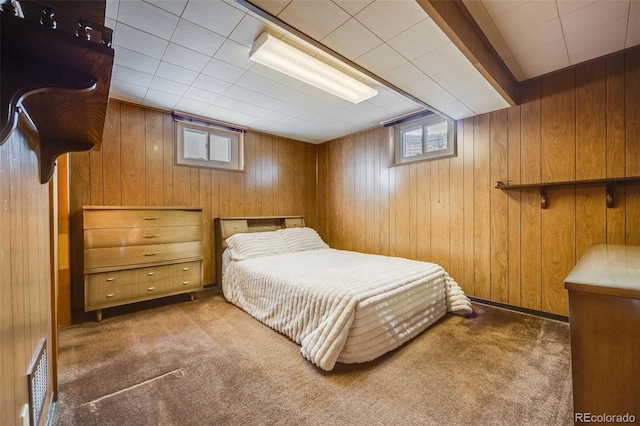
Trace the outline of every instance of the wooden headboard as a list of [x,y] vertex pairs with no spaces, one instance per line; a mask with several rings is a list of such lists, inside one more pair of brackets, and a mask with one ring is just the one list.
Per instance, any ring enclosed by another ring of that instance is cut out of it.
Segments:
[[304,227],[305,225],[304,216],[265,216],[261,217],[240,217],[218,218],[214,219],[215,236],[216,278],[215,282],[221,286],[222,272],[222,253],[227,246],[226,239],[231,236],[238,233],[261,232],[272,231],[285,228]]

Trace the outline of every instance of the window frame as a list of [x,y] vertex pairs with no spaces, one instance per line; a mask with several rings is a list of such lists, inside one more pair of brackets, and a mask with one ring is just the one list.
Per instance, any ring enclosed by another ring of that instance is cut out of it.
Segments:
[[[455,120],[433,112],[427,115],[421,115],[415,118],[411,118],[397,122],[389,128],[390,138],[392,142],[393,152],[393,165],[398,165],[449,158],[457,156],[457,128]],[[427,126],[446,121],[447,125],[447,149],[439,150],[425,152],[426,142],[425,138]],[[419,127],[422,128],[422,146],[423,150],[422,154],[406,157],[404,155],[404,145],[403,134]]]
[[[244,130],[230,127],[224,127],[211,123],[207,123],[203,119],[196,122],[191,119],[184,119],[180,116],[174,114],[175,130],[175,138],[174,142],[175,152],[175,165],[187,166],[230,171],[244,171]],[[201,159],[185,157],[184,138],[185,129],[207,133],[207,157],[210,156],[209,146],[211,134],[212,135],[231,139],[231,159],[229,162],[206,159]]]

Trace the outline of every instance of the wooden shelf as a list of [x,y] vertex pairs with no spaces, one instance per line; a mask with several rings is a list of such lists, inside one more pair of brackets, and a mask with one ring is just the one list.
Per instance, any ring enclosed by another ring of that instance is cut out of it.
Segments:
[[14,10],[9,3],[2,6],[0,30],[1,45],[0,104],[0,145],[4,143],[17,124],[19,115],[24,114],[39,134],[39,145],[33,148],[38,156],[41,183],[47,182],[52,175],[56,158],[61,154],[72,151],[82,151],[100,147],[105,120],[114,54],[111,45],[111,29],[83,20],[61,10],[53,10],[47,4],[33,1],[21,1],[21,11]]
[[539,189],[541,196],[541,208],[546,209],[548,205],[547,190],[548,187],[566,186],[573,185],[581,185],[606,184],[606,204],[607,208],[613,208],[613,185],[619,183],[623,183],[635,181],[640,181],[640,176],[636,177],[607,178],[599,179],[581,180],[569,181],[522,184],[513,184],[513,185],[500,181],[496,182],[495,189],[508,190],[516,190]]

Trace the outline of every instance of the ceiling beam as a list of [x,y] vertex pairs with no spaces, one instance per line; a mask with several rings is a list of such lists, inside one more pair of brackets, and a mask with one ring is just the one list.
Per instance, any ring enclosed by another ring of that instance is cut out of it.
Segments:
[[418,3],[434,21],[453,43],[467,58],[484,77],[512,107],[519,104],[519,83],[499,56],[468,11],[461,0],[417,0]]

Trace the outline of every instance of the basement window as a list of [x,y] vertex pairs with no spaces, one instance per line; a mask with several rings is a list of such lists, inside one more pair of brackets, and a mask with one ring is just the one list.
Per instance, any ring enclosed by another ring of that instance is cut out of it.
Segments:
[[382,124],[389,129],[390,137],[393,147],[395,165],[451,157],[457,154],[456,144],[455,121],[430,111],[420,113],[402,117]]
[[176,155],[175,160],[177,165],[182,165],[227,170],[243,170],[244,163],[243,154],[243,145],[245,129],[238,126],[179,113],[174,113],[176,133],[175,141]]

